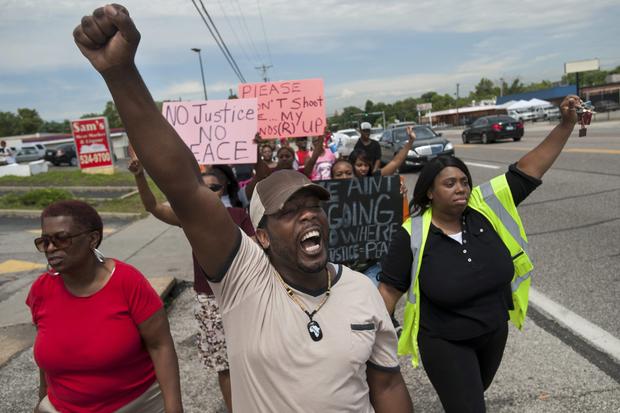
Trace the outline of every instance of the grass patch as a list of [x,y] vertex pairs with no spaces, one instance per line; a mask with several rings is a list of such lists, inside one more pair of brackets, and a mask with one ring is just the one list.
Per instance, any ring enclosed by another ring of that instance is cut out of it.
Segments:
[[80,170],[72,169],[73,170],[60,171],[56,170],[27,177],[13,176],[6,176],[0,177],[0,186],[96,186],[134,186],[135,182],[132,174],[127,171],[117,171],[114,175],[94,174],[84,174]]
[[[0,197],[0,209],[28,209],[41,210],[51,203],[59,200],[68,199],[76,199],[69,191],[52,188],[47,188],[45,189],[35,189],[27,192],[19,193],[10,193]],[[133,195],[120,200],[120,198],[100,201],[92,200],[87,201],[99,212],[139,213],[143,216],[147,214],[140,199],[139,194]],[[164,195],[149,177],[149,185],[152,191],[159,202],[164,202],[166,199]]]
[[74,198],[72,194],[66,190],[51,188],[46,188],[44,189],[38,189],[23,193],[11,193],[0,197],[0,208],[5,209],[42,209],[51,203],[56,201],[72,199]]

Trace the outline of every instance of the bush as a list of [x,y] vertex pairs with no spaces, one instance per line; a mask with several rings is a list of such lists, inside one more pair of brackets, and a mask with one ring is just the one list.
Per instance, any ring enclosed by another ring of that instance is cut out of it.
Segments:
[[66,190],[50,188],[38,189],[23,193],[11,193],[0,197],[0,208],[32,208],[41,209],[56,201],[72,199],[74,198],[72,194]]

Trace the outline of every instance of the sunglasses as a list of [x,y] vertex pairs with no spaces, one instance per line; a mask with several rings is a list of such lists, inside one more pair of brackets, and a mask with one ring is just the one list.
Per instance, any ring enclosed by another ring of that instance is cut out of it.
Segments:
[[214,192],[216,192],[222,189],[223,187],[223,185],[219,184],[212,184],[208,185],[209,190],[210,189]]
[[64,249],[69,247],[72,243],[72,239],[78,236],[88,233],[96,230],[88,230],[77,234],[71,235],[60,234],[56,235],[45,235],[35,239],[34,242],[35,246],[39,252],[45,252],[51,243],[58,249]]

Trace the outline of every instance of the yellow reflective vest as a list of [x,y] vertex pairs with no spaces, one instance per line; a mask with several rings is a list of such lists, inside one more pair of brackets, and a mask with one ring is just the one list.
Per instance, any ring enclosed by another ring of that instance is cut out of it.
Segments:
[[[527,251],[528,244],[526,235],[509,187],[505,175],[501,175],[473,189],[468,202],[468,206],[482,214],[491,224],[511,254],[515,270],[511,285],[514,310],[509,311],[510,320],[521,330],[527,313],[529,288],[531,283],[530,276],[533,266]],[[419,361],[417,337],[419,329],[420,312],[419,283],[418,277],[422,262],[422,257],[432,218],[432,211],[430,207],[421,215],[411,217],[404,222],[403,226],[410,236],[413,259],[411,270],[411,283],[408,293],[404,316],[403,329],[398,344],[398,355],[411,355],[413,367],[417,367]]]

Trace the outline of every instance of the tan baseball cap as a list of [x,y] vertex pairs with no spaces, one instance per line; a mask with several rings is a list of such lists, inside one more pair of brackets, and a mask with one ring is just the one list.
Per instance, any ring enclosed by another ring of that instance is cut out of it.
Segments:
[[281,210],[287,200],[301,190],[307,190],[313,193],[321,200],[328,200],[330,196],[329,192],[321,186],[313,183],[303,174],[297,171],[288,169],[274,172],[268,177],[258,183],[255,187],[250,204],[250,217],[254,228],[257,228],[263,216],[271,215]]

